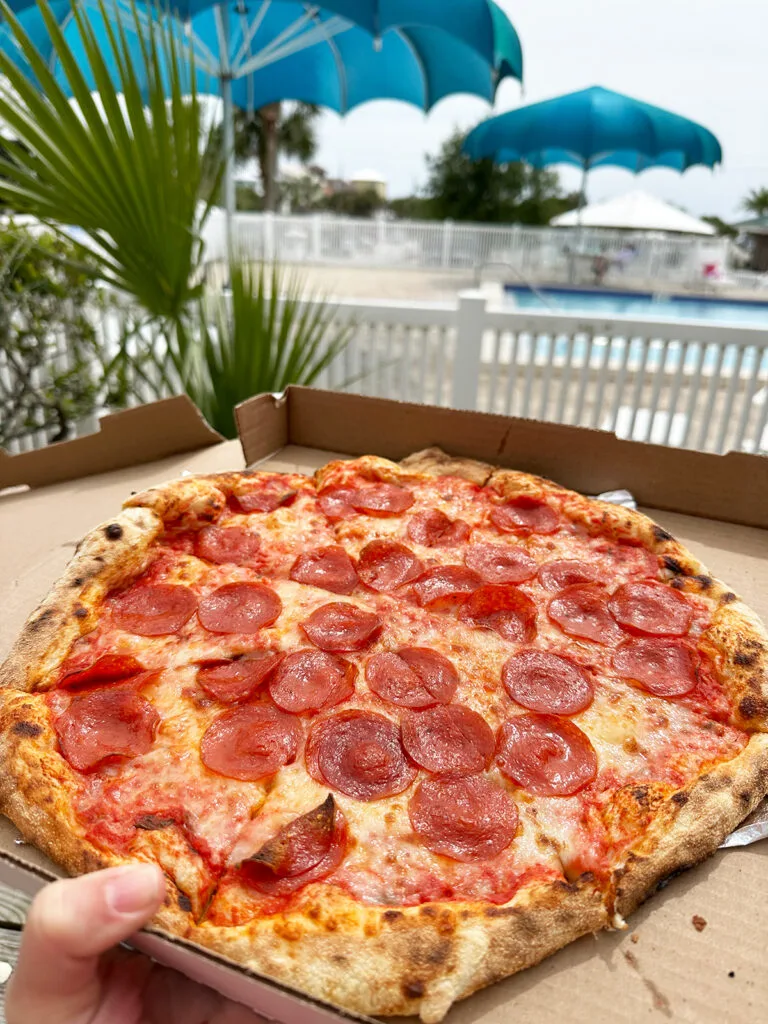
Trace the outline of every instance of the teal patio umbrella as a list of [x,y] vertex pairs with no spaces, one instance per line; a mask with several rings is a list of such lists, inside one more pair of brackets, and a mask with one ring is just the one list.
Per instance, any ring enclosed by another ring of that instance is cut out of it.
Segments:
[[[522,80],[523,64],[520,40],[510,21],[493,0],[454,0],[437,4],[432,0],[328,0],[320,5],[299,0],[238,0],[216,5],[208,0],[172,0],[180,40],[194,52],[199,92],[220,91],[224,103],[225,201],[229,236],[235,201],[233,157],[233,105],[252,110],[280,100],[300,100],[344,113],[373,99],[398,99],[427,111],[444,96],[459,93],[476,94],[492,103],[499,83],[507,76]],[[129,0],[53,0],[51,8],[77,59],[82,48],[77,21],[71,14],[75,5],[97,36],[107,38],[107,24],[135,25]],[[56,59],[39,7],[30,0],[11,0],[25,28],[45,58]],[[168,15],[148,3],[141,16],[142,27],[148,34]],[[0,46],[26,68],[8,29],[0,25]],[[67,82],[65,70],[55,65],[54,70],[66,90]]]
[[700,165],[713,168],[722,162],[722,149],[716,136],[705,127],[687,118],[613,91],[598,86],[519,108],[485,120],[469,133],[463,144],[464,152],[474,159],[490,158],[499,163],[522,161],[538,168],[566,163],[583,169],[580,206],[584,204],[587,174],[595,167],[616,166],[637,173],[655,167],[667,167],[682,173],[690,167]]

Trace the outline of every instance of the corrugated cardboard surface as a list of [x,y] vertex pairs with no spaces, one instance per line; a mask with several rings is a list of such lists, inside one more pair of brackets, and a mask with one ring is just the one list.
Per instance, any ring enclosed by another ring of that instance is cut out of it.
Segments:
[[[739,1022],[768,1021],[768,843],[721,852],[705,864],[677,878],[631,919],[628,931],[583,939],[531,970],[476,995],[452,1011],[448,1024],[545,1024],[646,1021]],[[630,445],[588,432],[443,411],[429,419],[434,411],[367,400],[338,401],[336,420],[326,395],[292,389],[286,401],[265,396],[239,412],[244,443],[251,459],[260,459],[285,445],[263,468],[296,468],[312,473],[331,453],[306,446],[314,434],[337,452],[372,451],[396,457],[434,442],[461,453],[543,472],[590,491],[625,485],[647,501],[650,494],[660,494],[662,504],[673,505],[675,455],[680,466],[680,506],[692,509],[703,488],[681,475],[704,457],[714,502],[727,519],[758,523],[768,520],[767,467],[764,459],[742,456],[721,460],[644,446]],[[128,493],[187,472],[205,472],[243,467],[243,457],[238,442],[229,442],[184,455],[0,498],[0,658],[5,653],[25,618],[61,572],[80,535],[115,512]],[[762,529],[671,512],[645,510],[692,549],[713,572],[726,581],[768,620],[768,534]],[[323,1019],[316,1007],[286,1001],[244,975],[239,995],[289,1023]],[[238,979],[208,956],[195,958],[199,975],[217,986]],[[12,830],[0,828],[0,849],[19,862],[45,863],[34,851],[14,844]],[[707,921],[703,932],[693,928],[694,914]],[[182,954],[178,965],[189,971],[192,958]],[[665,452],[661,469],[653,470],[658,451]],[[6,859],[2,874],[8,879],[13,866]],[[606,452],[620,461],[605,466]],[[744,473],[739,489],[728,491]]]

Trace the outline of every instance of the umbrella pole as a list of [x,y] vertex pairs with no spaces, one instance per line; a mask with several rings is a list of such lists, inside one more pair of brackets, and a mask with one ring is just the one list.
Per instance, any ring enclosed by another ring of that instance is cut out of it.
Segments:
[[582,224],[582,214],[583,210],[586,205],[587,198],[586,193],[587,181],[589,170],[589,161],[586,161],[583,170],[581,186],[579,196],[577,227],[581,228]]
[[221,13],[224,42],[221,64],[221,89],[223,104],[224,191],[227,256],[231,259],[233,248],[233,222],[236,206],[234,154],[234,114],[232,96],[232,77],[229,62],[229,41],[230,37],[229,18],[229,6],[224,2],[221,6]]

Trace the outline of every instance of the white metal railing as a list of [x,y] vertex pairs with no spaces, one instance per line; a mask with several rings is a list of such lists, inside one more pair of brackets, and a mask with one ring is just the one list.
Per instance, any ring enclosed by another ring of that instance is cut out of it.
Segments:
[[[634,440],[718,452],[737,450],[768,453],[768,331],[758,328],[618,317],[608,320],[546,312],[528,312],[492,303],[485,294],[465,291],[452,303],[412,303],[342,300],[335,306],[337,320],[355,325],[350,343],[316,381],[318,386],[388,398],[526,417],[603,429]],[[120,332],[119,314],[112,312],[100,326],[105,345]],[[15,451],[44,444],[47,439],[40,431],[12,447]],[[152,389],[137,388],[141,400],[153,397]]]
[[[253,258],[307,264],[326,264],[482,272],[482,267],[495,267],[527,281],[578,284],[594,282],[596,258],[603,257],[609,262],[605,281],[617,286],[642,284],[650,289],[700,285],[714,266],[716,274],[727,279],[728,239],[665,236],[583,228],[576,229],[457,223],[450,221],[416,221],[343,218],[327,214],[289,215],[238,213],[234,221],[234,240],[237,250]],[[207,223],[205,234],[207,260],[222,259],[226,251],[223,216],[216,210]]]

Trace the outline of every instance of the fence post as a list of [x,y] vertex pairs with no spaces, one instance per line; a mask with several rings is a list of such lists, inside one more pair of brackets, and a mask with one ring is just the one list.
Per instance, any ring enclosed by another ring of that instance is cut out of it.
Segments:
[[441,267],[449,267],[451,263],[452,249],[453,223],[452,219],[446,219],[443,223],[443,233],[442,242]]
[[311,229],[311,257],[313,261],[319,261],[322,249],[321,237],[322,227],[322,215],[317,213],[312,216]]
[[456,317],[456,336],[453,372],[451,405],[455,408],[473,410],[477,408],[482,346],[487,300],[485,295],[477,291],[466,291],[459,293]]
[[264,258],[265,262],[272,262],[275,257],[275,216],[273,212],[268,211],[263,214],[263,240]]

